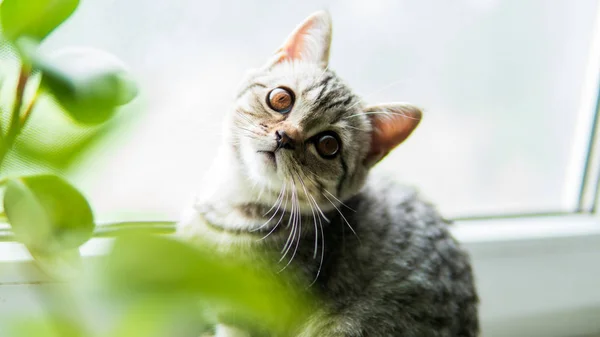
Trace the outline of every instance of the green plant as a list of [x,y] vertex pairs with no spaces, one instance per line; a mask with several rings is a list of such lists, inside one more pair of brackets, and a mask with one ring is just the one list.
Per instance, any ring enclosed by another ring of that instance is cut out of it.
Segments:
[[[6,115],[0,123],[0,184],[4,189],[2,218],[9,223],[12,230],[0,236],[3,240],[14,239],[25,245],[40,268],[52,278],[61,281],[38,292],[47,312],[47,319],[10,318],[11,336],[54,336],[67,337],[108,336],[194,336],[215,318],[213,313],[225,308],[258,325],[282,332],[299,323],[310,312],[311,302],[295,291],[290,282],[249,267],[229,256],[225,257],[181,242],[160,234],[172,232],[172,226],[160,222],[150,228],[143,223],[121,223],[108,227],[96,225],[91,206],[83,195],[59,174],[74,162],[73,158],[85,151],[94,139],[106,133],[119,108],[133,100],[137,93],[137,87],[122,64],[114,57],[104,52],[90,49],[66,49],[49,55],[39,48],[44,39],[73,14],[79,4],[79,0],[0,0],[0,51],[9,47],[17,58],[13,91],[8,103],[0,101],[0,112]],[[68,129],[79,136],[64,138],[57,148],[49,149],[35,137],[41,132],[26,134],[33,117],[40,118],[50,117],[57,106],[71,124]],[[105,236],[115,227],[121,229],[109,254],[93,258],[81,258],[79,247],[93,236]],[[84,303],[102,303],[118,314],[100,329],[82,315]],[[41,164],[35,174],[11,167],[11,163],[21,160]],[[0,76],[0,88],[11,80]]]
[[[34,114],[42,114],[47,112],[37,104],[42,100],[49,98],[56,102],[70,118],[83,128],[105,123],[113,116],[118,106],[129,103],[137,94],[136,86],[123,65],[114,57],[103,52],[89,49],[66,49],[52,55],[41,52],[39,46],[48,35],[74,12],[78,5],[79,0],[31,0],[25,1],[5,0],[0,5],[0,21],[4,46],[15,51],[18,59],[18,72],[10,114],[7,127],[0,125],[0,168],[4,167],[7,156],[15,149],[16,141]],[[73,262],[79,259],[78,247],[90,238],[95,226],[92,210],[85,198],[79,191],[53,172],[35,175],[25,175],[17,173],[5,176],[2,182],[5,186],[3,203],[5,217],[10,224],[17,239],[25,245],[43,268],[50,272],[56,271],[56,265],[49,262],[64,258]]]

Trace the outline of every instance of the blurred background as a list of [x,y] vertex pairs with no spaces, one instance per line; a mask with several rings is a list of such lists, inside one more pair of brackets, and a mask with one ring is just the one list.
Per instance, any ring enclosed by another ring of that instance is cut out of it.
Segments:
[[[198,183],[216,153],[221,121],[228,109],[244,71],[262,64],[301,20],[316,9],[327,9],[333,14],[334,30],[330,66],[368,102],[409,101],[425,108],[424,119],[416,133],[377,168],[419,188],[424,196],[438,205],[447,217],[458,217],[547,212],[571,212],[577,207],[587,143],[577,141],[577,123],[594,112],[581,110],[581,98],[592,41],[597,0],[520,0],[324,1],[202,1],[84,0],[74,16],[49,38],[42,48],[49,51],[72,45],[94,46],[111,52],[127,63],[141,85],[141,97],[122,112],[116,128],[94,141],[93,150],[79,159],[70,174],[75,184],[88,196],[99,220],[176,219],[199,187]],[[588,123],[583,136],[588,138],[591,128]],[[48,135],[45,142],[57,141]]]

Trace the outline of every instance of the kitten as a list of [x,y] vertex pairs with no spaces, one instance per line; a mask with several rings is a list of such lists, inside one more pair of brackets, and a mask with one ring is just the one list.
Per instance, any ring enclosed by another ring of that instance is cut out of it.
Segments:
[[[328,66],[331,37],[331,20],[327,12],[317,12],[301,23],[264,67],[250,72],[238,93],[234,108],[226,117],[224,138],[218,155],[193,209],[178,226],[178,235],[188,240],[207,242],[222,252],[233,252],[251,260],[262,252],[272,252],[281,256],[280,269],[293,268],[305,283],[307,290],[317,294],[322,305],[300,330],[289,335],[310,337],[323,336],[454,336],[469,337],[478,335],[478,301],[468,256],[448,233],[447,224],[432,206],[418,199],[415,192],[384,178],[368,177],[369,170],[409,136],[421,120],[421,110],[404,102],[366,106]],[[217,328],[217,336],[251,336],[241,327],[222,325]]]

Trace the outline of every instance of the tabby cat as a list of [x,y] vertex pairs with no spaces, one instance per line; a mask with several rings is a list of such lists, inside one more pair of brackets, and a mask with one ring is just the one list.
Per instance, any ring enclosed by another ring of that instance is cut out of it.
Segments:
[[[468,256],[448,232],[448,224],[431,205],[419,199],[414,191],[383,177],[369,176],[370,169],[410,135],[420,122],[422,113],[418,107],[404,103],[366,105],[328,66],[332,28],[329,13],[321,11],[313,14],[297,27],[263,67],[251,71],[238,91],[234,106],[227,115],[221,147],[194,206],[178,226],[178,235],[186,240],[208,242],[221,252],[234,251],[251,259],[259,252],[271,252],[277,255],[280,269],[290,268],[297,272],[309,293],[317,295],[321,305],[298,331],[290,331],[289,336],[322,337],[340,336],[469,337],[478,336],[478,299]],[[249,329],[231,322],[224,322],[216,330],[216,336],[256,336]]]

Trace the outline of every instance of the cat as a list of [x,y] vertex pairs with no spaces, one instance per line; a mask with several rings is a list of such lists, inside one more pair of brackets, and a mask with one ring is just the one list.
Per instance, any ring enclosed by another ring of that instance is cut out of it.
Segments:
[[[405,103],[366,105],[328,66],[332,27],[329,12],[321,11],[313,14],[298,26],[263,67],[250,71],[238,92],[235,103],[224,124],[224,138],[200,194],[184,219],[178,224],[177,235],[186,240],[207,242],[223,253],[234,252],[251,260],[259,252],[272,252],[281,256],[279,268],[293,267],[310,292],[316,294],[322,305],[298,331],[290,331],[290,336],[316,337],[355,336],[473,337],[479,334],[478,299],[468,255],[452,237],[448,230],[448,224],[429,203],[420,200],[416,192],[385,177],[369,176],[370,169],[410,135],[420,122],[423,113],[418,107]],[[252,336],[251,332],[229,321],[217,327],[216,335],[221,337]]]

